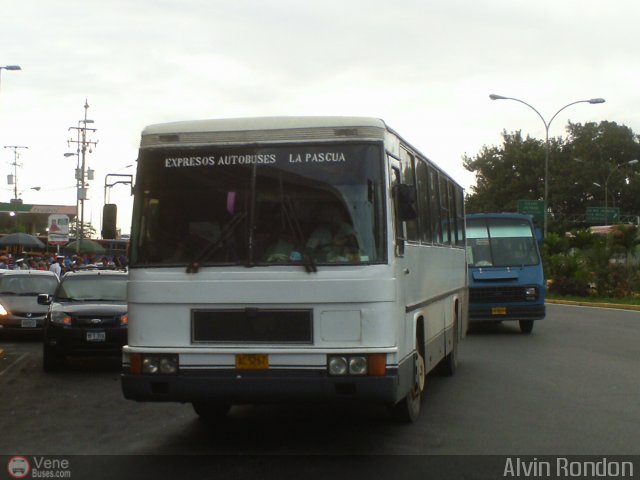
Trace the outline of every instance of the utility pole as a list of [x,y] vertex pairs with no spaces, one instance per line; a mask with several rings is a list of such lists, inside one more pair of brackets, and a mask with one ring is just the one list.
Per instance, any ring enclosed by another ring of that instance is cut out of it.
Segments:
[[[18,197],[18,190],[17,171],[17,167],[20,166],[17,161],[19,157],[18,149],[29,149],[25,146],[19,146],[4,146],[4,148],[8,148],[13,150],[14,154],[14,160],[12,164],[11,164],[14,168],[13,182],[14,188],[14,197],[11,201],[11,203],[21,203]],[[8,183],[11,184],[11,182]]]
[[80,222],[79,227],[76,219],[76,233],[77,253],[80,254],[81,241],[84,235],[84,203],[87,198],[87,190],[88,184],[85,183],[85,179],[93,180],[93,170],[86,168],[86,160],[87,148],[92,153],[92,146],[96,146],[98,142],[87,139],[87,132],[94,132],[97,130],[86,126],[94,121],[87,119],[87,111],[89,107],[87,100],[85,100],[84,110],[85,108],[84,119],[78,122],[78,127],[69,127],[69,130],[77,130],[77,140],[69,139],[68,144],[77,143],[77,151],[79,168],[76,168],[77,197],[80,207]]

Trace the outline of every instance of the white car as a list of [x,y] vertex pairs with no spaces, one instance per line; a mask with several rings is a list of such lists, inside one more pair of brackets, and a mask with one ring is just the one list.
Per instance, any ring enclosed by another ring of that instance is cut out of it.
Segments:
[[0,275],[0,332],[30,332],[41,333],[48,310],[47,306],[38,304],[38,295],[43,293],[50,294],[54,293],[59,283],[58,277],[53,272],[36,270],[9,270]]

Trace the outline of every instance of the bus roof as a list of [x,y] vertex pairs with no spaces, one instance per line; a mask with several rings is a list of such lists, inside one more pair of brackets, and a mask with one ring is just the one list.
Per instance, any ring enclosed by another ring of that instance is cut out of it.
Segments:
[[374,127],[386,129],[387,127],[383,120],[371,117],[323,116],[274,116],[272,117],[253,117],[183,121],[149,125],[143,130],[142,135],[206,132],[221,132],[267,130],[275,130],[309,128],[319,128],[336,127],[340,128],[355,127]]

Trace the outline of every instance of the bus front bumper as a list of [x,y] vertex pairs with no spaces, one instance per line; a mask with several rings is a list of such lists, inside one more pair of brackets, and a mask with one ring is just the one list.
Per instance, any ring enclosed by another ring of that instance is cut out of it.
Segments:
[[[295,401],[338,401],[353,400],[392,404],[399,401],[402,389],[397,370],[388,370],[386,376],[361,376],[331,377],[322,372],[286,372],[276,371],[265,374],[261,372],[239,374],[233,371],[214,372],[206,371],[187,372],[172,376],[122,374],[121,381],[124,397],[131,400],[161,402],[187,402],[212,400],[234,404],[266,403]],[[406,362],[400,369],[412,369],[412,363]],[[412,378],[411,370],[403,372],[404,378]]]
[[469,320],[473,322],[493,322],[506,321],[529,320],[537,320],[544,319],[546,314],[546,308],[544,304],[537,304],[535,305],[509,305],[505,307],[489,305],[469,305]]

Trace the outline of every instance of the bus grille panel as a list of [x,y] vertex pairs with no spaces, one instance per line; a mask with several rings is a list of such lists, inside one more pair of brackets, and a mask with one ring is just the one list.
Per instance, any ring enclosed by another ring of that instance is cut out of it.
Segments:
[[312,310],[262,309],[248,309],[212,310],[192,310],[192,343],[248,343],[289,344],[313,344]]
[[487,288],[470,288],[470,303],[484,304],[495,303],[518,302],[523,302],[527,301],[524,287],[491,287]]

